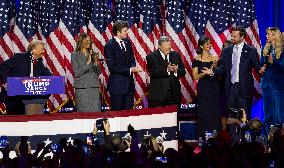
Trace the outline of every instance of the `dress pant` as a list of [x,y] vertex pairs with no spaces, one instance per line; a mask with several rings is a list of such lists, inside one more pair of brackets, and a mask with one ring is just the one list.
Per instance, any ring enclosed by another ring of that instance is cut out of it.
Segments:
[[[250,120],[251,113],[252,99],[244,98],[240,96],[240,86],[238,82],[237,83],[231,84],[230,89],[228,100],[228,107],[229,109],[232,108],[239,110],[242,108],[244,109],[247,115],[247,119]],[[238,143],[240,140],[240,129],[238,125],[236,124],[232,124],[228,126],[231,134],[233,144],[234,143]],[[231,112],[229,110],[229,118]],[[239,117],[240,115],[241,114],[236,115]]]
[[124,110],[128,110],[133,108],[134,98],[134,91],[131,89],[129,89],[127,93],[123,94],[120,94],[110,93],[111,106],[111,110],[116,111]]
[[284,120],[284,90],[280,90],[274,89],[270,87],[265,87],[267,88],[262,88],[263,102],[264,117],[265,133],[269,133],[270,129],[270,125],[281,124]]
[[175,99],[172,93],[172,89],[169,88],[168,91],[167,95],[164,101],[162,102],[155,101],[151,101],[149,106],[152,107],[160,107],[174,105],[178,105],[180,104],[179,100]]

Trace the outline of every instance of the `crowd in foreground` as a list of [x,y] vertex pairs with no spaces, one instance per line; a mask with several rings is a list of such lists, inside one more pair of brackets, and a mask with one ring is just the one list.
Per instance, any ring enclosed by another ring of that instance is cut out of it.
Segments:
[[[8,143],[6,147],[1,149],[3,156],[0,163],[1,167],[30,168],[28,167],[38,168],[42,167],[51,168],[114,168],[118,167],[127,168],[191,168],[215,168],[255,168],[284,167],[284,125],[273,127],[266,142],[261,140],[261,134],[259,129],[249,124],[246,131],[251,131],[250,138],[246,132],[239,143],[232,143],[229,132],[223,130],[210,137],[204,137],[204,139],[199,141],[199,145],[191,145],[183,141],[179,141],[178,150],[171,148],[164,149],[163,140],[160,136],[156,138],[151,136],[145,137],[139,143],[134,128],[129,124],[127,136],[123,137],[111,134],[109,121],[103,121],[104,137],[104,144],[99,144],[94,141],[97,133],[97,129],[95,125],[92,135],[91,141],[86,143],[78,139],[74,140],[73,144],[68,143],[66,138],[61,138],[55,151],[52,144],[46,145],[39,142],[36,149],[32,154],[30,145],[28,142],[28,137],[21,137],[21,141],[13,149]],[[11,150],[16,150],[17,157],[10,159],[9,154]],[[52,157],[45,155],[52,152]]]

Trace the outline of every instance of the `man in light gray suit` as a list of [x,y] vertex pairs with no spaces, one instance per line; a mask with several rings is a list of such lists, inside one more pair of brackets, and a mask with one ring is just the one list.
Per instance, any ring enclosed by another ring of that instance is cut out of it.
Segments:
[[87,34],[81,34],[78,38],[75,51],[71,55],[71,60],[75,78],[74,80],[75,96],[76,110],[79,112],[97,112],[101,111],[101,104],[99,87],[100,85],[99,79],[98,77],[101,71],[100,70],[98,59],[91,47],[92,46],[92,42],[90,38]]

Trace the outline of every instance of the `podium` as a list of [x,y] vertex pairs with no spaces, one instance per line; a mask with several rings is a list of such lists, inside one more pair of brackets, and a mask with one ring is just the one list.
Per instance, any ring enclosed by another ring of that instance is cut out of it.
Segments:
[[7,80],[7,95],[10,96],[20,96],[23,103],[24,103],[25,107],[26,115],[37,114],[43,114],[44,112],[44,105],[48,99],[51,94],[64,94],[65,92],[65,77],[61,76],[42,76],[38,77],[8,77]]
[[44,112],[44,105],[47,101],[49,99],[45,99],[44,98],[40,99],[33,99],[29,100],[27,99],[23,99],[22,101],[25,105],[25,113],[26,115],[39,114],[43,114]]

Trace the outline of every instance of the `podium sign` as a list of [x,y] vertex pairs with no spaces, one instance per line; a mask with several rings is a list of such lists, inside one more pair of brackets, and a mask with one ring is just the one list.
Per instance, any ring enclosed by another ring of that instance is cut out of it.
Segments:
[[8,96],[25,95],[39,95],[60,94],[64,94],[65,92],[65,80],[64,76],[42,76],[38,77],[8,77],[7,80],[7,92]]

